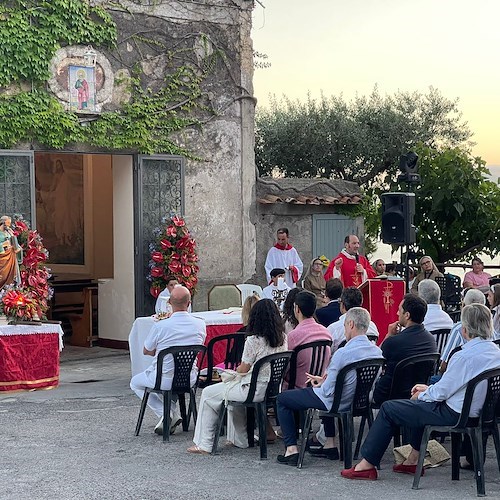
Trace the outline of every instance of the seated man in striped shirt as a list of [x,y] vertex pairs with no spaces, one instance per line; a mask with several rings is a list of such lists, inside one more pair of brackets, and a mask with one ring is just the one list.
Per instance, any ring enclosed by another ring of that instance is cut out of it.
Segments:
[[[462,321],[457,321],[453,326],[446,344],[441,354],[439,373],[438,377],[432,381],[436,382],[446,370],[450,354],[456,348],[463,345],[466,341],[462,335]],[[484,293],[476,289],[467,289],[462,300],[462,307],[475,303],[485,305],[485,297]]]

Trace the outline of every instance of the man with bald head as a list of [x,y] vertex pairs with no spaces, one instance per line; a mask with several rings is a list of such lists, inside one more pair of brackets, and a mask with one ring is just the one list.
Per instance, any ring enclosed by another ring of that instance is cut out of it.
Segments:
[[[175,346],[203,344],[206,336],[206,327],[204,321],[195,317],[187,312],[191,302],[191,296],[189,291],[185,286],[177,285],[173,289],[170,296],[170,304],[172,308],[172,315],[168,318],[157,322],[152,328],[144,344],[143,354],[154,357],[151,364],[145,371],[134,376],[130,383],[131,389],[142,399],[145,387],[154,387],[156,378],[157,356],[161,350]],[[162,434],[163,418],[163,403],[159,394],[151,393],[148,401],[148,405],[160,419],[155,429],[155,433]],[[164,359],[162,381],[161,388],[167,390],[171,388],[174,368],[173,358],[169,355]],[[181,420],[175,405],[171,416],[171,433],[175,432],[175,428],[180,424]],[[196,366],[194,364],[191,373],[191,382],[193,386],[196,381],[197,375]]]
[[326,281],[332,278],[339,278],[342,282],[345,288],[354,286],[358,286],[368,279],[376,277],[376,274],[369,262],[365,257],[359,254],[360,243],[359,238],[352,234],[345,237],[344,244],[344,249],[334,258],[331,261],[324,276]]

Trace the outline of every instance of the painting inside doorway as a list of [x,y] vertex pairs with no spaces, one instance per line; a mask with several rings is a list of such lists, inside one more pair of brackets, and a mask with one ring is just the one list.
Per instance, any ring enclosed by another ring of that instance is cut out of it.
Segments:
[[85,265],[84,230],[84,156],[75,154],[61,154],[35,153],[35,175],[37,228],[44,241],[45,246],[49,251],[49,262],[55,264]]

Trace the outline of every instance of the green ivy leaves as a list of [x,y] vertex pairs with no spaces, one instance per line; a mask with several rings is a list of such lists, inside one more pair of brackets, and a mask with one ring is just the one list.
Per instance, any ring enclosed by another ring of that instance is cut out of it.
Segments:
[[5,86],[15,82],[28,81],[38,85],[46,81],[49,76],[49,63],[60,45],[87,44],[92,43],[98,46],[114,46],[117,36],[115,24],[107,12],[101,7],[91,7],[87,1],[75,0],[57,0],[43,1],[27,0],[15,2],[6,2],[0,8],[0,86]]

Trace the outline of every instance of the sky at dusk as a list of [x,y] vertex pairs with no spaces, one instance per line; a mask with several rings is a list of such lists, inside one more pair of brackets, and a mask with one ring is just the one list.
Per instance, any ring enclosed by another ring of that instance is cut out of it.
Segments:
[[477,144],[472,152],[486,160],[495,180],[500,176],[500,145],[498,130],[500,118],[500,28],[500,0],[348,0],[260,0],[265,8],[257,3],[254,10],[252,36],[255,50],[267,54],[272,67],[255,70],[254,91],[260,106],[267,106],[270,94],[304,100],[309,91],[313,97],[319,97],[321,90],[326,96],[343,94],[348,100],[358,94],[369,95],[376,84],[381,94],[392,94],[399,90],[427,92],[430,86],[437,88],[448,99],[459,99],[459,108],[474,134],[473,141]]

